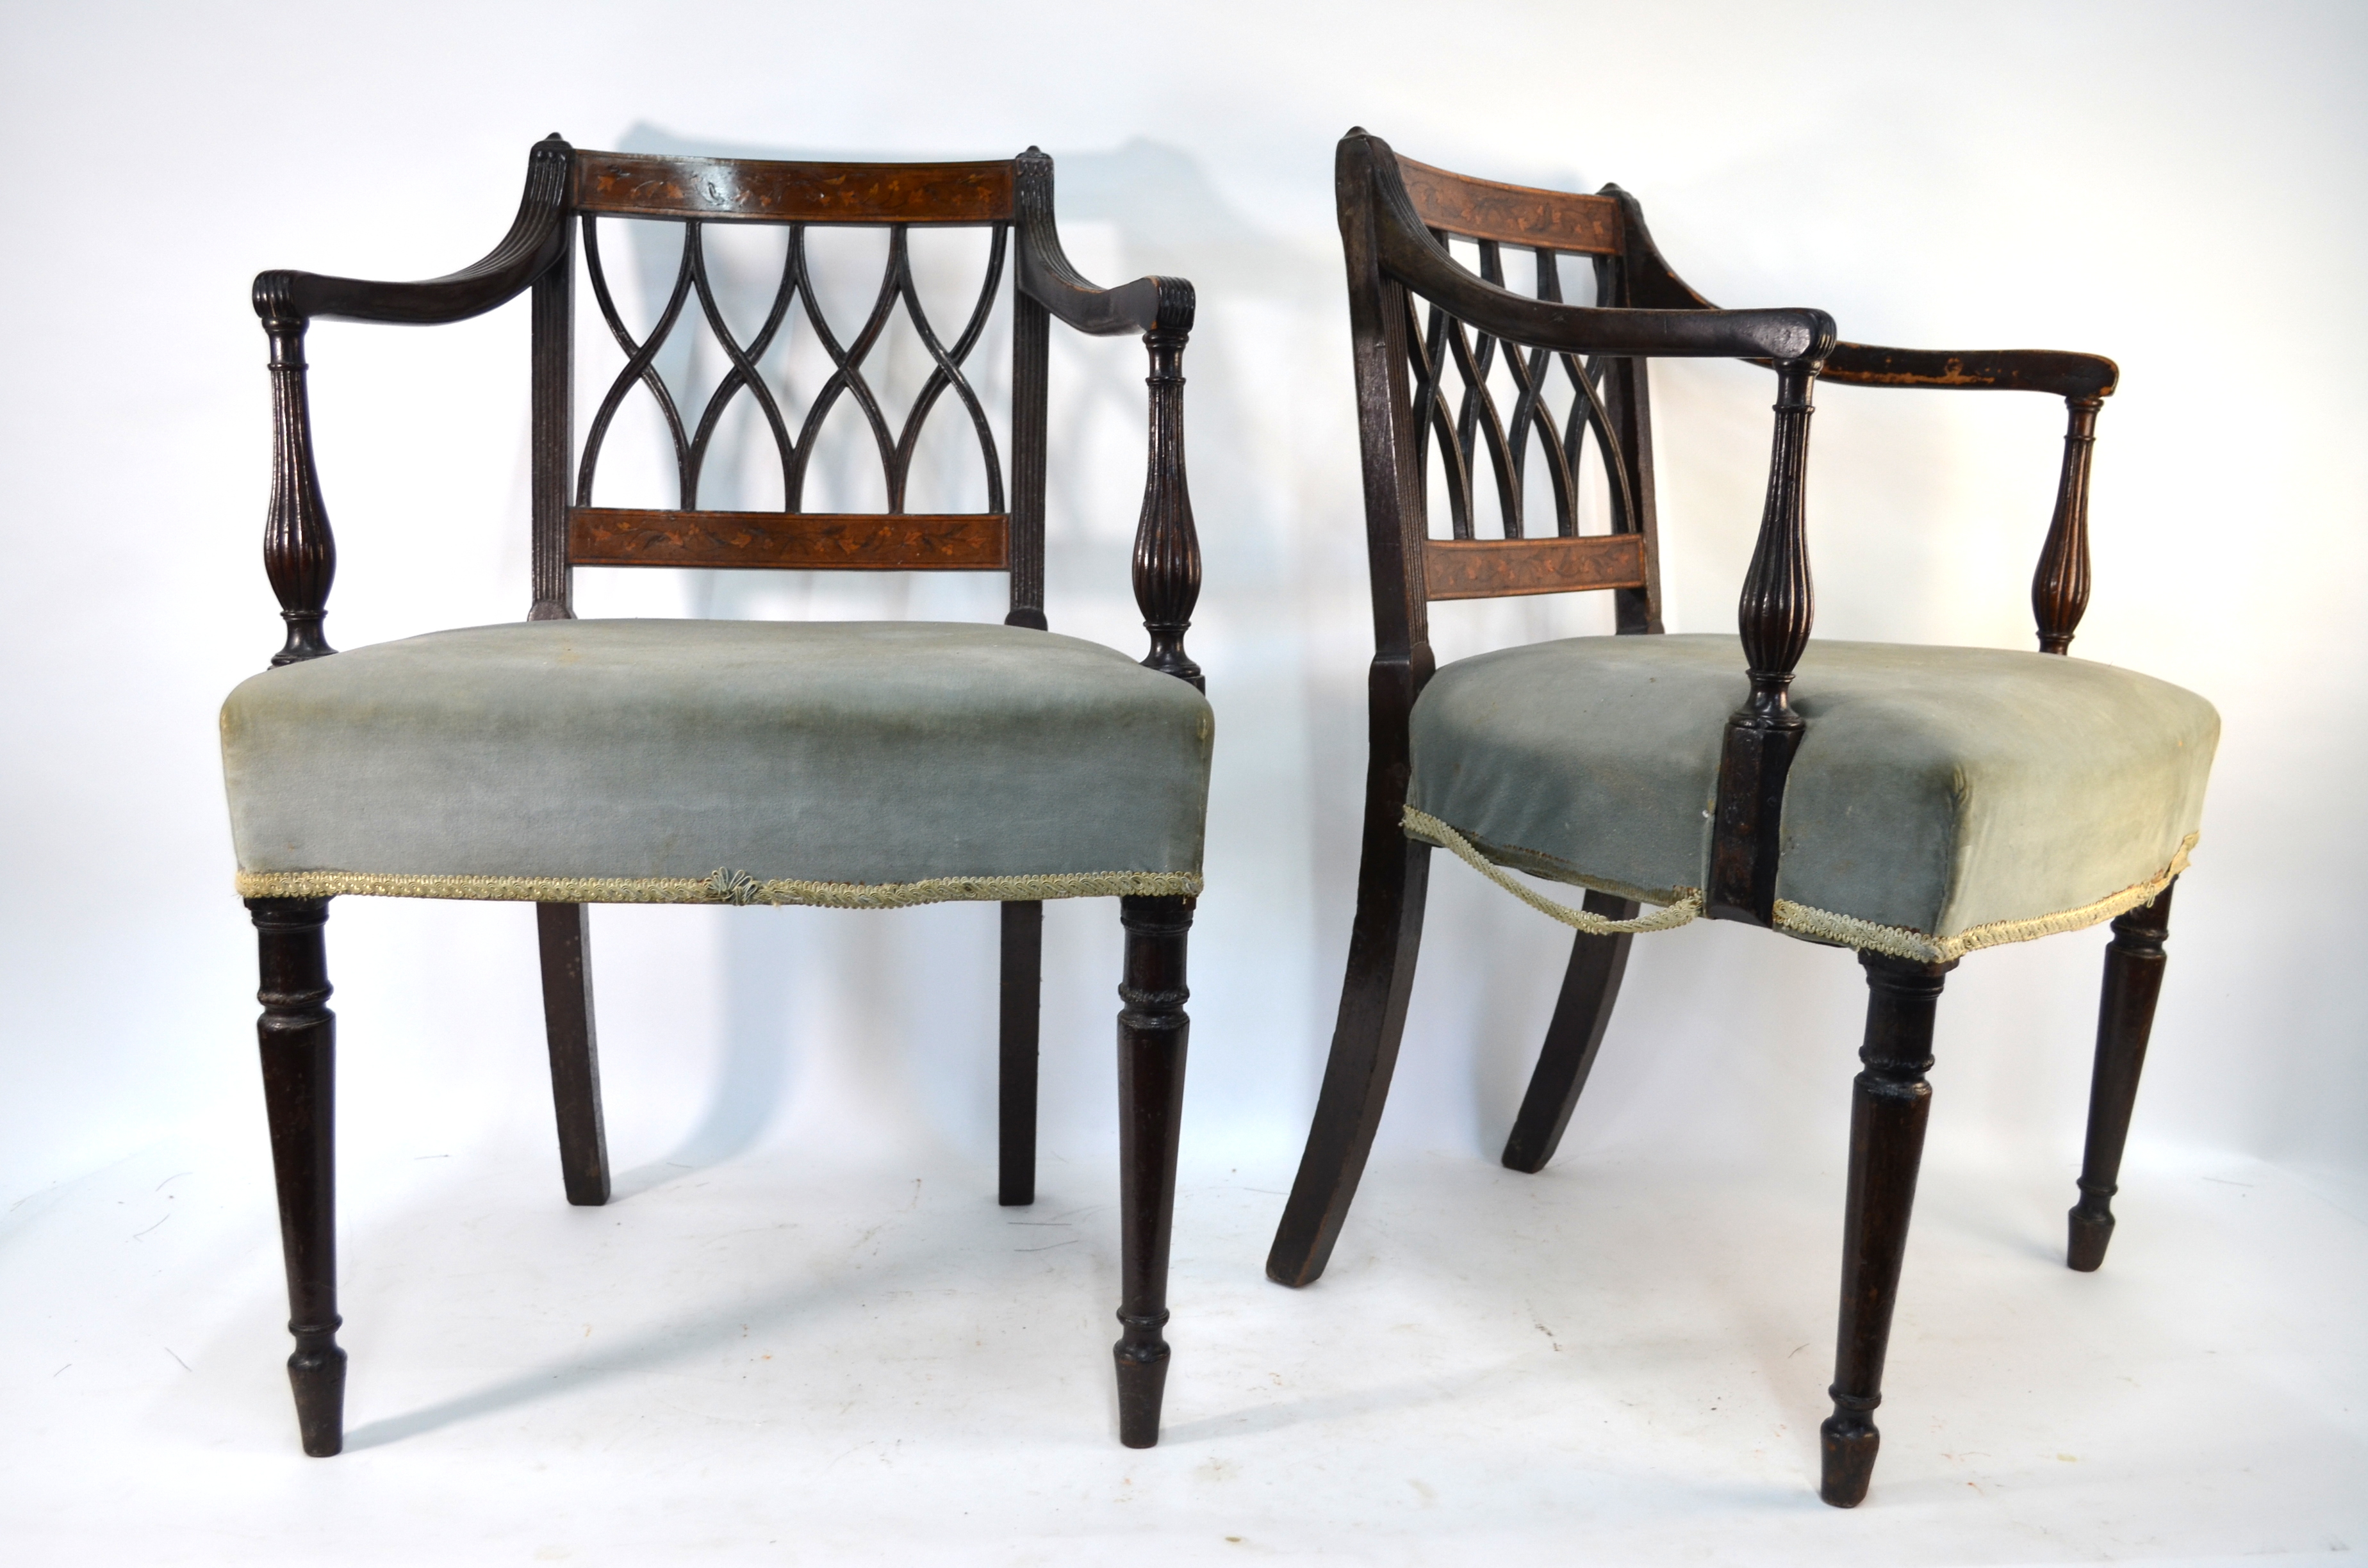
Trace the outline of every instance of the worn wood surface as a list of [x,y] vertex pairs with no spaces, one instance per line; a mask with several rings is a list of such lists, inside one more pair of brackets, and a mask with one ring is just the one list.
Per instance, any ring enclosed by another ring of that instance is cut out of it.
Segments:
[[1008,518],[1001,515],[917,515],[640,510],[577,507],[569,511],[569,562],[575,566],[992,571],[1004,569],[1008,561]]
[[1400,156],[1395,163],[1415,210],[1428,226],[1464,236],[1577,254],[1617,256],[1622,252],[1622,216],[1618,204],[1605,198],[1525,187],[1453,173]]
[[575,154],[572,203],[578,211],[653,217],[693,217],[722,221],[876,223],[982,224],[1009,220],[1012,210],[1012,168],[1009,161],[899,165],[781,162],[583,151]]
[[1424,578],[1428,597],[1435,601],[1621,588],[1641,588],[1646,584],[1645,540],[1632,533],[1516,540],[1425,540]]

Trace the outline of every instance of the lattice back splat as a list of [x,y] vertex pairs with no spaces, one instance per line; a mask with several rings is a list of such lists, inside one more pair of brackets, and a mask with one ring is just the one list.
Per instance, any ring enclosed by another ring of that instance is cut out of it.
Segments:
[[[313,317],[427,323],[465,319],[529,290],[532,297],[533,619],[569,618],[573,566],[1008,571],[1011,623],[1042,629],[1048,326],[1054,316],[1087,334],[1142,333],[1150,358],[1150,442],[1133,576],[1152,646],[1144,663],[1200,685],[1201,675],[1182,648],[1201,574],[1184,465],[1180,360],[1195,312],[1189,283],[1152,277],[1107,291],[1086,282],[1064,258],[1053,221],[1052,159],[1034,149],[1008,161],[913,165],[788,163],[577,152],[554,135],[533,149],[524,200],[508,237],[478,266],[428,283],[387,285],[279,271],[257,278],[256,302],[272,345],[277,450],[266,560],[289,630],[278,664],[330,653],[322,631],[335,550],[313,460],[302,343]],[[596,474],[615,415],[637,387],[655,400],[672,444],[677,506],[664,510],[596,506]],[[683,233],[675,278],[647,337],[636,339],[619,312],[600,251],[602,218],[674,221]],[[779,458],[785,506],[775,513],[701,507],[701,479],[725,412],[745,393],[760,411]],[[765,319],[745,342],[728,325],[711,276],[705,230],[716,222],[786,226],[786,257]],[[970,514],[911,514],[905,504],[922,429],[950,394],[970,423],[985,476],[986,510]],[[803,508],[815,438],[835,408],[850,401],[869,427],[886,481],[884,513],[816,513]],[[862,324],[842,340],[817,301],[806,236],[822,224],[887,228],[885,272]],[[922,306],[908,237],[916,225],[989,230],[985,275],[968,316],[950,337]],[[985,332],[1010,260],[1015,276],[1010,470],[964,366]],[[595,305],[625,359],[575,447],[573,407],[575,254],[579,241]],[[728,363],[720,381],[689,421],[655,364],[694,305]],[[797,312],[833,369],[794,422],[758,366]],[[866,374],[867,358],[901,312],[932,363],[910,408],[894,420]]]

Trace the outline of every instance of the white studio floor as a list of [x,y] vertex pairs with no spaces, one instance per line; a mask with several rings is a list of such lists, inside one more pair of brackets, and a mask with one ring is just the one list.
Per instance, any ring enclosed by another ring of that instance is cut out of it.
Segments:
[[2321,1559],[2368,1545],[2368,1229],[2355,1205],[2272,1166],[2135,1153],[2107,1268],[2083,1278],[2059,1263],[2069,1173],[1927,1168],[1891,1357],[1881,1463],[1868,1505],[1845,1515],[1812,1494],[1830,1355],[1839,1210],[1839,1177],[1700,1177],[1567,1153],[1541,1178],[1444,1155],[1375,1165],[1328,1278],[1294,1294],[1259,1272],[1287,1169],[1188,1171],[1179,1205],[1165,1441],[1147,1453],[1117,1445],[1108,1351],[1116,1294],[1114,1173],[1047,1161],[1034,1210],[998,1210],[986,1168],[824,1170],[783,1149],[652,1177],[605,1210],[570,1210],[547,1151],[420,1160],[406,1173],[349,1173],[344,1253],[348,1450],[334,1461],[302,1458],[280,1362],[288,1348],[266,1168],[256,1150],[166,1145],[19,1203],[0,1233],[0,1558],[10,1563],[384,1563],[1496,1562],[1928,1563]]

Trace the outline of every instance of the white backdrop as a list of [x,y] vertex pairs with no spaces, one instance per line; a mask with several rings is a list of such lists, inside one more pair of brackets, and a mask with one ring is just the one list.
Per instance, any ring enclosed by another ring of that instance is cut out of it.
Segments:
[[[1071,253],[1100,282],[1172,271],[1200,286],[1186,414],[1207,582],[1192,640],[1220,719],[1208,877],[1196,938],[1188,1158],[1252,1160],[1286,1176],[1314,1099],[1351,907],[1369,622],[1330,169],[1334,139],[1361,122],[1423,160],[1518,182],[1634,190],[1679,270],[1723,304],[1817,304],[1862,342],[2090,348],[2123,365],[2096,460],[2094,600],[2075,652],[2186,684],[2219,704],[2226,727],[2195,869],[2185,882],[2136,1136],[2359,1176],[2368,1090],[2346,894],[2366,870],[2352,807],[2368,758],[2356,668],[2363,585],[2362,14],[2357,7],[1338,6],[15,6],[6,14],[1,101],[19,191],[5,238],[6,640],[12,683],[0,914],[0,1210],[197,1126],[266,1150],[252,1053],[252,935],[233,892],[212,714],[279,642],[258,552],[268,445],[263,348],[245,290],[262,267],[416,278],[472,261],[505,228],[531,140],[867,156],[1055,154]],[[951,905],[890,915],[602,909],[593,926],[610,1133],[626,1187],[770,1142],[992,1159],[993,912]],[[524,306],[434,332],[325,324],[311,339],[324,482],[342,557],[328,632],[339,646],[522,614],[526,600]],[[2028,646],[2027,581],[2051,500],[2063,413],[2052,398],[1821,390],[1810,493],[1821,634]],[[1644,937],[1573,1140],[1717,1163],[1834,1159],[1863,991],[1850,958],[1730,926]],[[530,918],[522,908],[342,901],[332,921],[349,1171],[465,1142],[550,1141]],[[1443,858],[1385,1150],[1494,1158],[1543,1029],[1567,935]],[[2102,932],[1975,957],[1941,1009],[1935,1145],[2060,1168],[2070,1202]],[[1059,337],[1050,611],[1054,627],[1137,649],[1123,562],[1141,479],[1140,348]],[[1768,382],[1748,367],[1656,367],[1670,630],[1729,628],[1767,460]],[[1078,903],[1051,913],[1046,967],[1045,1151],[1100,1162],[1110,1145],[1115,910]],[[1001,579],[759,585],[583,574],[583,612],[994,616]],[[1600,603],[1539,601],[1440,615],[1441,656],[1600,622]]]

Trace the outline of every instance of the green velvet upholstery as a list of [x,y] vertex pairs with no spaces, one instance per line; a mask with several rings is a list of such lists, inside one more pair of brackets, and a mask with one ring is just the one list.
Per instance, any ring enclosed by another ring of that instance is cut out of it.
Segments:
[[323,871],[453,878],[701,879],[723,868],[756,879],[870,884],[1110,872],[1199,873],[1213,718],[1200,692],[1109,649],[1072,638],[993,624],[649,620],[544,621],[452,631],[354,650],[255,676],[232,693],[221,716],[227,789],[243,886],[257,874]]
[[[2091,904],[2160,876],[2198,826],[2219,720],[2208,702],[2172,685],[2112,666],[2035,653],[1813,641],[1798,666],[1792,699],[1808,724],[1784,796],[1779,897],[1798,905],[1945,939],[2000,922],[2036,920]],[[1500,864],[1665,904],[1704,883],[1724,724],[1748,694],[1744,657],[1733,635],[1584,638],[1528,645],[1456,662],[1438,670],[1413,710],[1410,805],[1453,826]]]

